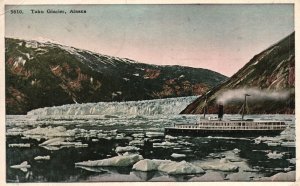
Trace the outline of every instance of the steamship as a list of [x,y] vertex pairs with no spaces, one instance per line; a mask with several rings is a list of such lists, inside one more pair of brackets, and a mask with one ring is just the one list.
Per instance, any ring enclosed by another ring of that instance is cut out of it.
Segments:
[[241,119],[235,119],[223,120],[223,105],[219,105],[218,118],[212,118],[205,119],[205,112],[207,105],[205,100],[204,113],[204,120],[200,120],[199,122],[191,124],[174,124],[174,126],[165,128],[165,134],[182,134],[186,135],[209,136],[238,136],[242,137],[261,136],[270,136],[279,135],[282,131],[286,129],[287,126],[285,122],[268,120],[266,121],[262,120],[244,119],[244,113],[246,109],[247,101],[247,96],[251,96],[246,93],[244,103],[242,107],[242,115]]

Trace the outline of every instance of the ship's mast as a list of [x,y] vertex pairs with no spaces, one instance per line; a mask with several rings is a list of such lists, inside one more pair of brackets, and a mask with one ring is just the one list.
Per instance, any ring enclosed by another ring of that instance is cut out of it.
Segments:
[[205,120],[205,116],[207,111],[207,96],[205,94],[205,99],[204,108],[202,109],[204,109],[203,113],[204,115],[203,116]]
[[242,108],[242,121],[244,118],[244,116],[246,108],[247,102],[247,96],[251,96],[249,94],[245,94],[243,107]]

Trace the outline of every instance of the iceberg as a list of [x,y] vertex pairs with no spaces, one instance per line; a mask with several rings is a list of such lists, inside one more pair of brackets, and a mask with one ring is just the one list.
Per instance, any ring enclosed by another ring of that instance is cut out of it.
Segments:
[[110,158],[101,160],[97,160],[80,162],[75,163],[76,166],[85,166],[90,167],[107,166],[115,166],[119,167],[127,166],[131,166],[140,160],[144,159],[143,158],[141,155],[135,154],[130,155],[117,156]]

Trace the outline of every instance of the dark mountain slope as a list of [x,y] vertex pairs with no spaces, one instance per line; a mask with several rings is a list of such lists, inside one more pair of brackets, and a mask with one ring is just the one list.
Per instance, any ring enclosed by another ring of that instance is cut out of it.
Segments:
[[5,54],[6,92],[6,110],[7,114],[24,114],[33,109],[42,107],[68,104],[76,102],[80,103],[106,101],[122,101],[152,99],[196,95],[200,95],[215,86],[226,80],[226,77],[220,74],[209,70],[178,66],[161,66],[139,63],[129,59],[123,59],[99,54],[88,51],[49,42],[43,43],[35,41],[30,41],[6,38],[5,42],[6,50]]
[[[255,56],[241,69],[224,83],[212,89],[189,105],[182,113],[189,114],[202,114],[206,96],[209,109],[209,113],[217,113],[217,104],[224,104],[225,113],[237,113],[241,107],[243,98],[245,93],[249,92],[253,94],[249,98],[248,105],[251,113],[295,113],[295,35],[294,33],[275,44],[259,54]],[[224,101],[225,97],[231,100]]]

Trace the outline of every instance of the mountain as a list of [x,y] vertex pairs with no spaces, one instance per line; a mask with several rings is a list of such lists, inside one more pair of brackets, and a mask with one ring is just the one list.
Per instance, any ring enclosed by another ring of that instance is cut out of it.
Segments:
[[224,105],[224,113],[239,113],[245,94],[249,94],[251,96],[247,96],[249,112],[254,114],[273,113],[285,113],[291,114],[295,113],[295,33],[292,34],[260,53],[256,55],[241,69],[225,82],[215,87],[186,107],[181,113],[184,114],[202,114],[206,99],[208,109],[208,113],[217,113],[218,104]]
[[105,101],[126,101],[143,100],[172,97],[178,97],[196,95],[200,95],[228,78],[213,71],[205,69],[177,66],[161,66],[139,63],[129,59],[125,59],[104,55],[59,44],[48,42],[29,41],[20,39],[5,38],[5,59],[6,87],[6,114],[24,114],[33,109],[44,107],[75,103],[81,103]]

